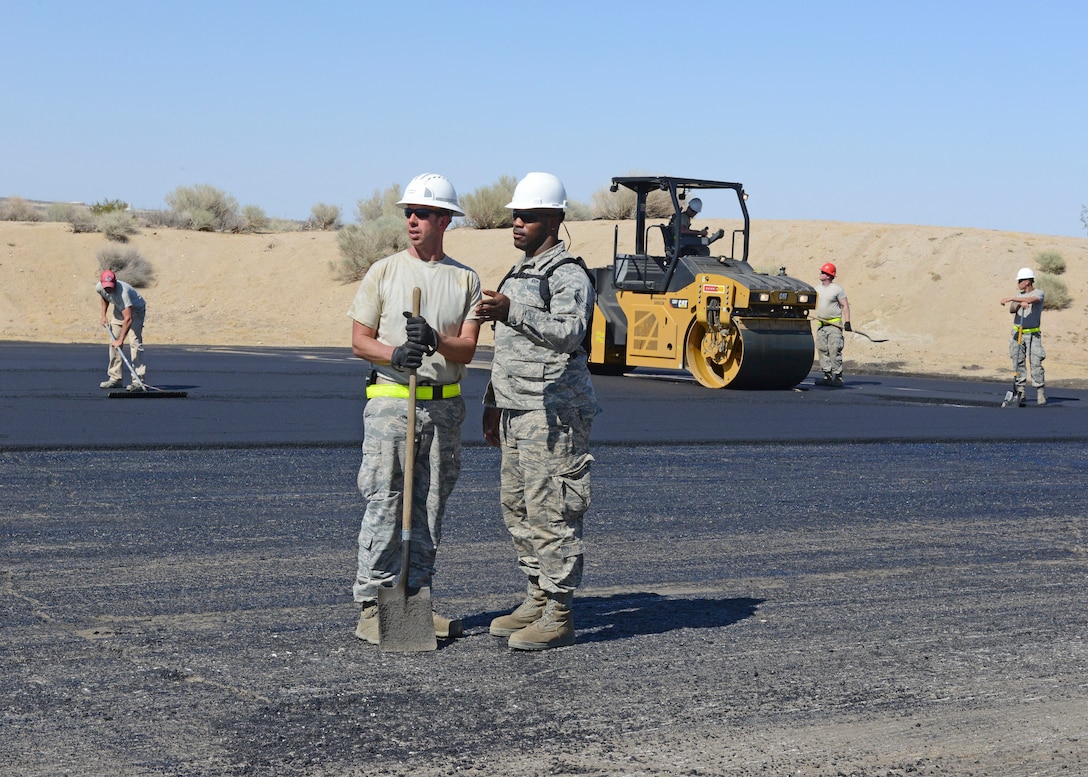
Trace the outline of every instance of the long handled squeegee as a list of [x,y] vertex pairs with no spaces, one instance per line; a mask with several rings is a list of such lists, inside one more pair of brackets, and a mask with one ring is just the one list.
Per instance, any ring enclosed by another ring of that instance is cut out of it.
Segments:
[[[108,398],[183,398],[188,396],[186,391],[170,391],[148,385],[136,373],[130,360],[126,357],[122,348],[115,348],[131,374],[133,382],[137,388],[131,391],[109,391]],[[102,324],[111,340],[112,347],[113,334],[108,324]]]

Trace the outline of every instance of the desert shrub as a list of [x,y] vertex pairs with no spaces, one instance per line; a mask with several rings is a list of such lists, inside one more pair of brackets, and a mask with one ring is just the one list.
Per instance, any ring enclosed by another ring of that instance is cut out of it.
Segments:
[[388,214],[361,224],[347,226],[339,231],[337,237],[341,260],[336,269],[336,277],[345,283],[360,280],[375,261],[407,248],[409,243],[402,215]]
[[504,175],[494,184],[478,188],[472,192],[459,196],[459,202],[465,213],[465,223],[472,228],[481,229],[503,228],[512,226],[511,211],[505,207],[512,199],[517,182],[513,176]]
[[89,209],[81,204],[53,202],[49,205],[46,211],[46,221],[58,223],[67,222],[71,226],[74,233],[92,233],[98,231],[97,221]]
[[594,191],[591,197],[591,208],[594,218],[606,220],[623,220],[633,217],[637,201],[636,194],[631,190],[621,186],[615,193],[607,187]]
[[24,199],[20,197],[15,196],[6,199],[0,206],[0,220],[28,222],[41,220],[41,214],[35,206]]
[[1071,306],[1072,300],[1065,282],[1053,275],[1042,273],[1037,273],[1034,285],[1044,291],[1044,310],[1061,310]]
[[137,231],[135,217],[130,212],[121,210],[114,210],[101,213],[95,217],[96,228],[110,240],[118,242],[127,242],[129,234],[133,234]]
[[306,224],[307,228],[325,231],[337,230],[341,228],[342,224],[342,211],[340,207],[335,205],[319,202],[314,205],[311,210],[311,214]]
[[100,270],[112,270],[117,276],[121,280],[136,288],[143,288],[149,286],[154,280],[154,273],[150,262],[140,254],[136,249],[131,247],[125,248],[117,245],[109,244],[98,251],[97,256]]
[[299,230],[305,228],[305,224],[296,220],[283,218],[269,218],[268,225],[268,231],[277,233],[286,232],[294,232]]
[[[592,211],[594,219],[621,220],[634,218],[637,201],[637,196],[634,191],[622,186],[614,193],[607,186],[594,192],[592,196]],[[667,192],[662,190],[656,190],[648,193],[646,204],[647,218],[666,219],[673,217],[674,210],[671,198]]]
[[589,221],[593,219],[593,213],[591,207],[587,204],[579,201],[569,200],[565,215],[565,221],[572,222],[585,221]]
[[401,189],[399,184],[395,184],[383,191],[376,190],[368,200],[361,200],[357,203],[358,219],[361,224],[378,219],[385,215],[401,214],[401,207],[395,204],[401,197]]
[[1039,271],[1053,275],[1060,275],[1064,273],[1066,269],[1066,264],[1064,259],[1060,253],[1056,251],[1045,251],[1038,254],[1035,259],[1035,263]]
[[242,224],[236,199],[213,186],[202,184],[189,187],[179,187],[165,197],[166,203],[176,216],[178,225],[182,227],[199,231],[232,231],[240,228]]
[[74,203],[54,202],[47,206],[45,214],[45,220],[53,223],[70,222],[79,208],[87,209]]
[[267,229],[269,224],[269,220],[264,210],[260,207],[256,205],[247,205],[242,210],[239,222],[238,231],[249,233],[253,233],[260,232]]
[[[671,218],[674,214],[674,208],[669,194],[664,191],[658,190],[649,193],[646,201],[647,216],[650,218]],[[680,207],[684,207],[683,202]]]
[[110,213],[128,211],[129,207],[128,203],[118,199],[106,200],[102,202],[96,202],[89,206],[89,210],[96,216],[99,216]]

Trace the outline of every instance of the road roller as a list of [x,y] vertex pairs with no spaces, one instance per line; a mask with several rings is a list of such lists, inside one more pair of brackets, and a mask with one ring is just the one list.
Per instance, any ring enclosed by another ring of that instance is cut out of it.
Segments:
[[[612,265],[592,270],[597,294],[590,341],[590,370],[602,374],[621,374],[637,367],[684,370],[707,388],[782,389],[795,386],[809,374],[814,360],[814,342],[809,314],[816,306],[815,288],[786,274],[784,266],[772,273],[756,271],[749,263],[750,223],[745,190],[740,183],[663,176],[613,177],[610,191],[627,188],[636,194],[634,252],[621,252],[616,225]],[[691,219],[701,210],[703,197],[718,207],[724,200],[730,227],[711,234],[692,228]],[[665,224],[647,216],[648,197],[656,214],[669,211],[662,203],[671,200],[672,215]]]

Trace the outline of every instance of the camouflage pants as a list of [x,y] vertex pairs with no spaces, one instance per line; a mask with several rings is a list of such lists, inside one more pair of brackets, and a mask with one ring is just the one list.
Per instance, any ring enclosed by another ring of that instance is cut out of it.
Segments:
[[504,521],[511,535],[521,570],[543,590],[553,593],[572,592],[581,582],[583,567],[583,516],[590,503],[590,470],[593,459],[589,452],[589,439],[593,417],[593,410],[567,409],[556,415],[543,410],[525,411],[502,410],[500,436],[502,455],[500,496]]
[[[406,447],[407,399],[376,397],[367,401],[364,411],[364,437],[358,485],[366,506],[358,538],[358,567],[353,590],[355,602],[375,600],[379,586],[393,586],[400,571],[402,505]],[[434,573],[436,550],[439,543],[446,502],[458,478],[461,465],[461,427],[466,412],[462,397],[417,402],[416,446],[413,476],[411,554],[408,586],[430,585]]]
[[827,325],[818,328],[816,336],[820,367],[823,372],[836,376],[841,375],[843,370],[842,352],[844,345],[844,336],[842,330],[835,326]]
[[1046,356],[1040,333],[1024,333],[1019,343],[1015,333],[1010,342],[1009,353],[1016,376],[1015,382],[1017,387],[1022,389],[1026,386],[1027,376],[1026,363],[1030,364],[1032,385],[1040,388],[1045,387],[1045,374],[1043,362]]

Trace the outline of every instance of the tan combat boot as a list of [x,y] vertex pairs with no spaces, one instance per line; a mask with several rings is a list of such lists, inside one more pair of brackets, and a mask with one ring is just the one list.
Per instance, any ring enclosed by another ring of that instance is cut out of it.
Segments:
[[572,607],[573,593],[548,594],[548,601],[543,613],[538,620],[511,635],[508,644],[512,649],[523,650],[545,650],[574,644],[575,640]]
[[359,639],[364,640],[370,644],[375,645],[379,645],[378,607],[376,601],[370,601],[364,603],[355,632],[355,636]]
[[529,579],[526,597],[522,604],[510,613],[493,619],[490,625],[490,634],[494,636],[508,636],[526,627],[541,617],[547,603],[547,594],[537,586],[535,579]]
[[1043,387],[1039,387],[1037,390],[1037,406],[1045,406],[1047,403],[1045,392]]
[[436,639],[453,639],[461,636],[463,632],[462,623],[459,619],[450,619],[443,616],[434,609],[432,616]]

